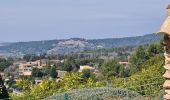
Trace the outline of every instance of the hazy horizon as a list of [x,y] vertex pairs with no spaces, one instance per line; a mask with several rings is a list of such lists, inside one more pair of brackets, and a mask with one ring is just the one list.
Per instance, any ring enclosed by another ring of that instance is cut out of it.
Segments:
[[167,0],[135,0],[124,1],[124,0],[115,1],[111,0],[103,1],[105,0],[92,0],[94,1],[88,0],[84,1],[76,0],[69,1],[65,0],[59,1],[61,0],[14,0],[12,1],[8,0],[0,1],[0,41],[4,42],[37,41],[42,40],[65,39],[74,38],[97,39],[110,38],[120,38],[125,37],[140,36],[153,33],[159,30],[159,28],[163,22],[166,17],[166,7],[170,2]]

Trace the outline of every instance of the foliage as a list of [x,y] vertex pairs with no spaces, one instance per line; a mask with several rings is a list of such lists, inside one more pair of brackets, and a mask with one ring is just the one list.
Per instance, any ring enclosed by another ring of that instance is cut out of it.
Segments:
[[53,95],[53,93],[57,93],[58,89],[59,89],[60,85],[59,83],[55,84],[57,83],[53,80],[44,79],[40,84],[36,85],[30,86],[30,91],[24,91],[24,93],[20,95],[11,94],[11,99],[14,100],[21,100],[25,99],[24,100],[29,98],[30,99],[38,100],[44,98],[48,96]]
[[7,92],[5,85],[4,87],[4,83],[1,76],[0,77],[0,99],[8,99],[9,98],[8,91]]
[[68,58],[67,56],[64,62],[63,69],[64,70],[69,72],[73,71],[77,71],[79,68],[79,67],[76,63],[75,58],[73,57],[68,56]]
[[8,66],[12,65],[12,62],[9,61],[3,58],[0,58],[0,71],[4,71],[4,69],[10,67]]
[[62,82],[64,91],[72,90],[73,89],[82,88],[84,86],[83,83],[83,78],[82,78],[80,73],[69,73],[65,74],[66,75],[62,78]]
[[23,59],[27,61],[27,62],[30,61],[35,61],[40,59],[44,59],[46,55],[45,53],[39,55],[33,54],[27,54],[23,56]]
[[141,68],[140,67],[143,63],[144,62],[149,59],[148,54],[146,52],[145,48],[143,46],[139,46],[134,54],[130,57],[131,69],[131,73],[133,73],[140,70]]
[[44,74],[41,70],[37,68],[33,68],[32,72],[32,76],[35,77],[43,77],[44,75]]
[[92,77],[93,74],[90,69],[84,69],[82,72],[82,78],[86,78],[85,79]]
[[162,88],[161,84],[162,85],[164,81],[164,78],[163,80],[162,75],[164,71],[163,67],[162,67],[164,64],[164,60],[162,55],[158,55],[154,57],[153,57],[147,61],[142,64],[141,67],[143,68],[140,72],[136,73],[130,77],[126,79],[120,78],[116,79],[118,78],[113,78],[113,86],[116,87],[127,88],[131,90],[136,91],[143,95],[148,96],[154,96],[158,95],[158,94]]
[[147,51],[148,52],[148,56],[151,57],[155,56],[155,55],[165,52],[163,50],[163,46],[160,44],[150,44]]
[[57,83],[53,80],[44,79],[40,84],[36,85],[35,84],[32,88],[31,86],[31,92],[30,94],[32,97],[33,95],[35,99],[46,97],[52,95],[54,94],[52,93],[56,93],[60,87],[60,83],[55,84]]
[[53,78],[57,78],[58,73],[56,71],[56,67],[54,66],[52,66],[50,70],[50,76]]
[[96,45],[99,45],[104,44],[104,46],[105,48],[116,47],[133,46],[136,45],[140,45],[152,43],[159,41],[162,36],[155,36],[155,34],[149,34],[147,35],[134,37],[118,38],[103,39],[91,40],[89,41],[92,43]]
[[[142,68],[140,72],[134,74],[128,78],[124,78],[110,77],[113,81],[113,87],[120,88],[127,88],[127,89],[135,91],[143,95],[148,96],[157,96],[157,95],[162,88],[161,89],[161,84],[162,86],[164,79],[163,81],[162,75],[164,71],[163,68],[164,60],[162,55],[156,55],[143,63],[141,66],[141,68]],[[83,73],[66,73],[64,77],[62,77],[61,82],[57,82],[57,84],[54,80],[44,79],[43,82],[37,85],[30,86],[30,90],[28,91],[23,91],[25,92],[21,95],[20,96],[12,95],[11,99],[14,100],[14,99],[21,100],[24,98],[32,98],[36,100],[50,96],[54,94],[63,93],[63,92],[72,90],[77,89],[88,88],[97,87],[101,87],[106,86],[106,82],[99,80],[101,81],[97,81],[97,79],[89,77],[90,78],[83,78]],[[109,65],[116,64],[117,64],[116,61],[108,61],[110,62]],[[25,85],[19,85],[22,87],[27,86],[25,83],[27,82],[21,82],[21,83]]]
[[24,91],[30,91],[31,90],[31,86],[32,84],[30,83],[32,82],[27,79],[21,78],[23,79],[18,79],[16,82],[16,86]]
[[[27,98],[37,100],[50,96],[54,94],[63,93],[63,92],[75,89],[89,88],[92,87],[101,87],[105,86],[105,82],[98,82],[94,79],[92,78],[84,79],[82,78],[82,74],[80,73],[68,73],[62,78],[61,82],[57,82],[57,84],[55,80],[50,80],[46,78],[39,84],[38,85],[34,85],[30,86],[29,90],[28,92],[26,87],[24,92],[23,90],[23,94],[18,96],[14,94],[11,94],[11,99],[14,100],[22,100]],[[26,86],[27,88],[26,81],[27,80],[21,80],[23,81],[19,81],[21,82],[16,84],[18,84],[18,86],[22,87],[22,88]]]
[[105,77],[106,75],[106,78],[108,78],[112,76],[114,76],[119,77],[120,75],[120,71],[122,68],[123,67],[119,64],[118,63],[116,60],[107,60],[109,61],[105,61],[102,65],[100,69],[100,70]]
[[135,52],[135,53],[132,54],[129,60],[131,64],[131,74],[135,74],[134,73],[141,70],[142,68],[143,63],[156,55],[161,54],[163,54],[163,45],[162,47],[161,43],[155,43],[157,44],[152,44],[143,46],[139,46]]

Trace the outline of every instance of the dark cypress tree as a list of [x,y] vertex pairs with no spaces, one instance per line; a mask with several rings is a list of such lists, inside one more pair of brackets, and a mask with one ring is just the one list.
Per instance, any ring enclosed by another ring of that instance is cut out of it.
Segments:
[[0,100],[3,99],[8,100],[9,98],[9,97],[8,90],[7,92],[5,85],[4,87],[4,83],[0,74]]
[[50,72],[50,76],[53,78],[57,78],[58,73],[56,71],[56,67],[54,65],[52,68],[51,66]]

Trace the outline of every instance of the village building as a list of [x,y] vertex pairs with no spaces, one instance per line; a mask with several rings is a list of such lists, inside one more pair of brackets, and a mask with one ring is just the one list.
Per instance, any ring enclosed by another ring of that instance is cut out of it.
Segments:
[[40,60],[39,60],[32,62],[20,63],[19,66],[19,75],[22,76],[31,76],[32,74],[32,69],[35,68],[41,69],[46,66],[46,63],[42,63],[42,61]]
[[19,75],[22,76],[31,76],[32,74],[32,66],[29,64],[20,64],[19,67]]
[[129,62],[123,61],[125,62],[122,61],[118,63],[123,66],[125,67],[123,68],[128,68],[130,64]]
[[80,68],[78,72],[83,72],[83,70],[88,69],[92,72],[97,72],[97,70],[95,69],[96,68],[88,65],[83,65],[85,66],[80,66]]
[[58,73],[57,77],[60,78],[64,76],[67,72],[68,71],[65,71],[57,70],[57,75]]

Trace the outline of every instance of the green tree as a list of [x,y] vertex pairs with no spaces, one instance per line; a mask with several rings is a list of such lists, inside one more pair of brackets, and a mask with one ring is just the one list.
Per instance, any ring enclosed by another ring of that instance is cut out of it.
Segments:
[[119,77],[120,76],[120,72],[122,68],[122,66],[117,62],[119,61],[113,60],[107,60],[109,61],[105,61],[102,65],[100,69],[100,70],[104,76],[106,76],[108,78],[112,76],[116,76]]
[[0,99],[9,99],[8,91],[6,90],[6,86],[5,88],[1,75],[0,77]]
[[79,68],[79,66],[77,65],[74,57],[70,57],[70,56],[66,58],[63,66],[63,70],[70,72],[73,71],[77,71]]
[[27,79],[18,79],[16,82],[16,86],[24,91],[30,91],[31,89],[31,85],[32,85],[31,81],[30,81]]
[[39,69],[37,68],[33,68],[32,72],[32,76],[37,77],[43,77],[44,73]]
[[130,60],[131,66],[131,74],[135,73],[135,72],[140,70],[141,68],[140,67],[145,61],[149,59],[149,58],[148,54],[143,46],[139,46],[134,54],[132,54],[129,60]]
[[82,72],[82,78],[86,78],[85,79],[89,78],[93,76],[93,74],[90,69],[84,69]]
[[131,76],[130,75],[130,68],[126,67],[121,67],[120,74],[121,77],[124,78]]
[[41,55],[39,56],[35,54],[27,54],[23,56],[23,59],[27,61],[27,62],[30,61],[34,61],[38,60],[42,57],[43,58]]
[[57,78],[57,74],[58,75],[56,71],[56,67],[54,66],[52,66],[50,70],[50,76],[53,78]]
[[162,67],[164,64],[164,57],[161,55],[157,55],[144,62],[143,63],[141,66],[142,70],[134,74],[128,78],[127,79],[119,78],[113,78],[113,87],[126,88],[130,90],[136,91],[137,92],[148,97],[153,97],[157,96],[162,88],[162,84],[164,83],[164,80],[162,76],[165,71],[166,70]]
[[31,92],[28,94],[32,96],[32,99],[37,100],[47,97],[53,95],[53,94],[58,92],[60,88],[60,86],[63,86],[59,83],[55,83],[57,82],[53,80],[43,79],[41,83],[37,85],[35,85],[31,88]]
[[10,66],[11,64],[12,66],[12,62],[10,62],[7,60],[3,58],[0,58],[0,71],[4,71],[4,69]]
[[153,44],[149,45],[147,52],[148,50],[148,56],[151,57],[152,57],[158,54],[163,53],[163,46],[160,44]]

